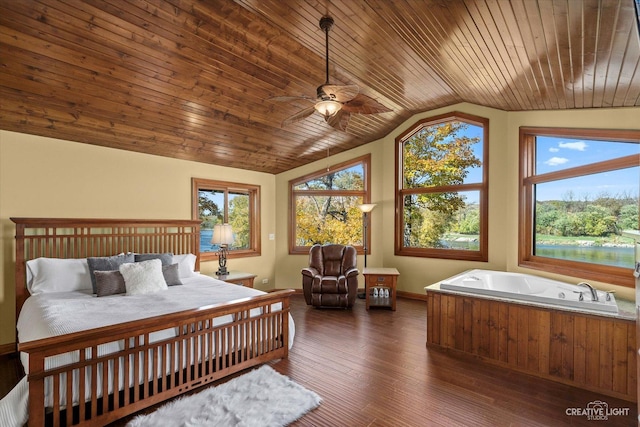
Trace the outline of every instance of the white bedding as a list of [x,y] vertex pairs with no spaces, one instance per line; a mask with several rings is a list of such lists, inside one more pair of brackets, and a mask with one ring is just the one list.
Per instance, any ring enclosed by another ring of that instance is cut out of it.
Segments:
[[[120,294],[98,298],[90,293],[81,291],[48,293],[40,294],[29,297],[22,308],[17,324],[19,342],[24,342],[119,323],[175,312],[252,296],[263,295],[263,291],[226,283],[202,274],[197,274],[191,277],[181,279],[184,285],[180,286],[170,286],[167,290],[145,295],[128,295]],[[295,328],[290,318],[290,332],[289,347],[292,346]]]
[[[153,294],[139,295],[127,295],[121,294],[102,297],[97,297],[88,291],[57,292],[34,295],[28,298],[22,309],[17,323],[18,339],[23,342],[85,330],[204,306],[252,296],[261,295],[265,292],[254,289],[230,284],[197,273],[193,277],[182,278],[183,286],[172,286],[165,290]],[[7,407],[12,408],[14,404],[3,399],[0,403],[0,421],[17,420],[15,425],[19,425],[20,420],[26,420],[26,413],[3,414]],[[48,359],[45,363],[46,368],[68,363],[70,359],[68,355]],[[26,377],[16,388],[24,391],[7,395],[11,399],[24,400]],[[295,333],[295,326],[292,318],[289,314],[289,349],[292,345]],[[172,334],[172,328],[150,337],[151,342]],[[114,350],[113,345],[119,346],[118,342],[98,348],[98,353],[108,353]],[[21,360],[28,373],[28,355],[21,353]]]

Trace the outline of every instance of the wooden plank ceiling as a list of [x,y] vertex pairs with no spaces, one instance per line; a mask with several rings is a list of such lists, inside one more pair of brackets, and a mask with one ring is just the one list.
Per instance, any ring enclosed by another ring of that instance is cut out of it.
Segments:
[[[2,129],[275,174],[381,138],[416,113],[464,101],[510,111],[640,106],[640,47],[633,0],[394,0],[326,0],[310,1],[258,0],[38,0],[0,0],[0,125]],[[357,84],[362,92],[393,110],[386,113],[353,116],[345,133],[334,129],[317,113],[298,123],[283,127],[281,121],[310,105],[307,101],[275,102],[271,96],[292,95],[315,96],[316,87],[325,82],[325,35],[317,23],[324,14],[336,20],[330,32],[330,81],[335,84]]]

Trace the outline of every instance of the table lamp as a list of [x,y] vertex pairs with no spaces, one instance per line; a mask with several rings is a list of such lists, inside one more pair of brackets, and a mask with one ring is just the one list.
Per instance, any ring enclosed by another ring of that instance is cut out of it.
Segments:
[[218,255],[219,261],[219,268],[215,275],[221,276],[229,274],[226,267],[228,250],[228,246],[234,242],[233,231],[231,225],[226,223],[224,224],[217,224],[214,226],[213,235],[210,243],[219,245]]

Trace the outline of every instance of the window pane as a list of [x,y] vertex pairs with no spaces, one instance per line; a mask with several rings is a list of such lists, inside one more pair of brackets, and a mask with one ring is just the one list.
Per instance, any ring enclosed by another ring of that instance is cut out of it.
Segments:
[[234,235],[234,242],[231,246],[231,249],[246,249],[250,247],[250,243],[251,229],[250,230],[249,195],[246,193],[239,193],[229,192],[229,201],[228,220],[232,227]]
[[432,193],[408,195],[404,197],[404,230],[403,238],[405,247],[426,248],[479,250],[480,216],[479,191],[470,191],[466,192],[454,192]]
[[358,245],[362,245],[362,235],[363,215],[357,206],[362,203],[362,196],[297,196],[295,200],[296,218],[296,246],[310,246],[316,243],[322,244],[331,243]]
[[600,141],[561,137],[556,137],[538,136],[536,139],[536,174],[542,174],[555,171],[622,157],[634,154],[636,155],[640,154],[640,144],[621,142]]
[[482,182],[482,172],[483,128],[460,121],[451,121],[421,128],[403,143],[403,164],[404,188],[409,189]]
[[534,217],[535,221],[534,254],[545,257],[629,268],[634,267],[633,240],[620,236],[623,229],[638,229],[638,194],[640,178],[640,167],[635,167],[535,185],[536,199]]
[[198,190],[198,197],[199,217],[202,222],[200,236],[200,252],[214,252],[218,250],[218,246],[210,243],[213,233],[213,228],[215,224],[222,223],[224,219],[224,192],[216,190]]
[[330,173],[294,186],[294,190],[300,191],[301,190],[364,190],[364,165],[361,163],[348,168]]

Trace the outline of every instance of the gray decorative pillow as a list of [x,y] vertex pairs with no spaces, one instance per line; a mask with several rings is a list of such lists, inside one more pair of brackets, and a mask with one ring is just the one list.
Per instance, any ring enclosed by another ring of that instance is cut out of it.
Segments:
[[170,286],[183,285],[180,279],[179,274],[179,266],[178,263],[162,267],[162,272],[167,285]]
[[120,272],[116,270],[111,271],[93,271],[96,279],[97,295],[99,297],[126,293],[126,287],[124,278]]
[[134,257],[135,262],[139,262],[146,261],[153,259],[160,259],[162,266],[167,266],[173,264],[173,253],[151,253],[135,254]]
[[122,254],[109,257],[91,257],[87,258],[91,278],[93,293],[97,293],[96,279],[94,273],[96,271],[106,271],[119,270],[120,265],[127,263],[134,263],[134,254],[130,253]]

